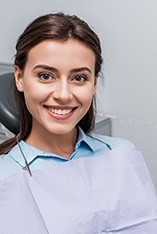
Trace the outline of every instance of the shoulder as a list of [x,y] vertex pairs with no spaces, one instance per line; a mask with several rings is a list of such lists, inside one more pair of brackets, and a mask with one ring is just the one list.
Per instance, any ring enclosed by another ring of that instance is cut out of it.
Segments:
[[14,162],[16,161],[14,160],[13,159],[9,154],[8,152],[8,154],[0,155],[0,179],[10,175],[14,173],[19,170],[20,167],[18,163]]
[[113,137],[102,135],[92,133],[92,134],[89,135],[89,137],[91,137],[96,140],[101,141],[109,145],[110,145],[111,148],[121,147],[122,148],[127,149],[131,150],[129,149],[135,149],[135,145],[130,141],[129,140],[117,137]]

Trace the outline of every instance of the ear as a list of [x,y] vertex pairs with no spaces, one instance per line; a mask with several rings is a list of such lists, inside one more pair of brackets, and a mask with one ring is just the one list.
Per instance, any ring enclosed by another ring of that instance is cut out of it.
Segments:
[[15,65],[14,68],[14,73],[16,86],[18,90],[18,91],[23,92],[23,77],[22,79],[23,74],[22,76],[23,73],[19,67]]

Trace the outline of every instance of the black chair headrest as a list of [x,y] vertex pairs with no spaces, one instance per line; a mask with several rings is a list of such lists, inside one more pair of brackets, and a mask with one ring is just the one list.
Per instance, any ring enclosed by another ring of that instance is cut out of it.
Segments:
[[19,125],[19,120],[17,108],[14,97],[14,83],[15,85],[14,73],[5,73],[7,74],[0,75],[0,122],[9,130],[16,135],[19,133],[20,126]]

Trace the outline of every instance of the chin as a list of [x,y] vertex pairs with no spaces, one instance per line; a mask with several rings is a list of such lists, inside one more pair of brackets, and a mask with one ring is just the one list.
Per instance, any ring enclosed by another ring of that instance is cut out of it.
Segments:
[[49,132],[52,134],[57,135],[66,135],[72,133],[74,130],[75,132],[75,127],[73,128],[67,128],[64,126],[59,127],[58,128],[56,127],[55,129],[51,129],[51,131],[49,128]]

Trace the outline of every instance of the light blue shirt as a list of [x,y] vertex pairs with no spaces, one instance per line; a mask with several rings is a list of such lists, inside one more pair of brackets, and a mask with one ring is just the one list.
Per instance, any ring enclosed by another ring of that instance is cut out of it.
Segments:
[[[93,157],[98,156],[103,153],[105,155],[109,150],[109,146],[114,149],[116,146],[120,146],[125,149],[133,149],[134,145],[130,142],[126,140],[119,138],[115,138],[96,134],[86,135],[81,128],[78,128],[79,132],[79,136],[75,148],[75,150],[68,159],[50,152],[44,152],[22,141],[19,143],[25,156],[31,170],[37,170],[45,168],[55,163],[63,163],[70,160],[81,157]],[[17,144],[8,154],[0,156],[0,178],[8,176],[20,170],[25,166],[25,162],[23,157]]]

